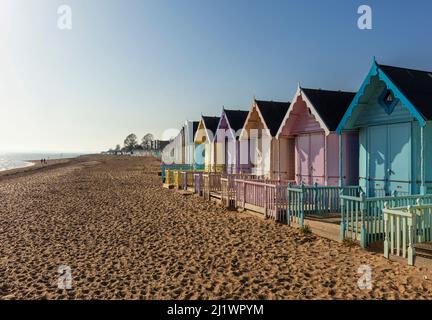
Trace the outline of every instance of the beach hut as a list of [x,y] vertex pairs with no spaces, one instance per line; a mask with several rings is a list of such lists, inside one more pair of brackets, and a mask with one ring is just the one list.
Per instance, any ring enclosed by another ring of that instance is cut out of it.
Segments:
[[383,196],[390,195],[395,192],[401,195],[425,193],[430,190],[432,183],[432,166],[424,164],[432,162],[432,143],[425,143],[432,140],[432,110],[430,106],[432,99],[432,72],[422,71],[379,64],[374,60],[370,71],[342,119],[337,129],[337,134],[342,134],[348,131],[357,130],[359,134],[359,183],[368,196]]
[[357,132],[344,132],[343,155],[344,170],[341,178],[339,174],[339,140],[335,130],[354,97],[356,93],[348,92],[303,88],[299,85],[290,107],[283,120],[277,134],[279,148],[278,171],[281,179],[294,180],[299,184],[311,185],[316,184],[323,186],[337,186],[341,182],[345,185],[358,185],[358,137]]
[[391,254],[407,257],[410,264],[414,264],[416,242],[430,241],[432,236],[431,227],[432,193],[432,166],[428,165],[432,160],[432,137],[432,109],[430,105],[432,97],[432,72],[416,70],[379,64],[374,60],[369,72],[342,119],[336,130],[341,141],[345,131],[358,130],[359,138],[359,183],[363,192],[359,197],[341,196],[341,239],[359,240],[363,248],[378,240],[384,240],[384,253],[387,258]]
[[276,135],[281,123],[285,116],[291,103],[288,102],[264,101],[254,99],[240,135],[240,162],[242,166],[241,170],[245,173],[250,173],[257,176],[261,176],[267,178],[277,178],[278,154],[279,150]]
[[212,171],[214,162],[213,159],[214,149],[213,141],[220,117],[202,116],[197,128],[194,139],[195,149],[194,155],[195,159],[195,164],[196,168],[203,169],[206,171]]
[[198,128],[199,122],[200,121],[185,121],[184,127],[184,131],[185,139],[184,137],[185,145],[184,143],[185,163],[190,167],[191,171],[194,167],[195,160],[194,162],[195,143],[194,141],[195,139],[195,135]]
[[240,144],[239,137],[247,116],[249,112],[240,110],[230,110],[223,108],[222,114],[216,131],[216,135],[213,142],[215,151],[214,156],[216,171],[224,172],[230,174],[241,173],[240,154]]

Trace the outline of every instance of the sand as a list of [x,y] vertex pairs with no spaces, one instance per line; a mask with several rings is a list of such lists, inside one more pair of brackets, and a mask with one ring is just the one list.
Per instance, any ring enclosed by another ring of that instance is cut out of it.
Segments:
[[[413,267],[386,260],[381,253],[372,253],[311,235],[301,235],[297,229],[243,213],[231,212],[195,196],[184,196],[171,190],[163,189],[157,173],[159,163],[152,158],[99,156],[89,157],[60,166],[0,180],[0,299],[408,299],[432,297],[432,272],[426,268]],[[70,266],[72,274],[72,290],[58,289],[58,268],[61,264]],[[359,278],[358,267],[364,264],[371,266],[372,289],[359,289],[357,283]]]

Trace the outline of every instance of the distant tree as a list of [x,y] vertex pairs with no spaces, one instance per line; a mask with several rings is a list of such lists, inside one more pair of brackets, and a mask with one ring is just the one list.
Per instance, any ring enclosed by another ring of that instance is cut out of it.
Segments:
[[120,153],[121,152],[121,148],[120,144],[117,144],[113,151],[113,153],[117,154],[116,155]]
[[138,144],[135,149],[136,150],[144,150],[143,146]]
[[127,152],[130,152],[136,148],[138,144],[137,137],[136,135],[132,133],[133,134],[129,134],[124,141],[124,147]]
[[141,144],[144,150],[148,150],[151,149],[152,143],[153,139],[154,141],[154,136],[150,133],[148,133],[142,138],[141,143]]

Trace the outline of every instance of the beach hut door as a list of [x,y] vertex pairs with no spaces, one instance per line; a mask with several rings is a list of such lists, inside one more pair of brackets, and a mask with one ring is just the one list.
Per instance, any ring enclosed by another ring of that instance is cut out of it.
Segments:
[[320,133],[299,135],[296,140],[296,147],[297,179],[299,183],[303,182],[308,185],[315,183],[322,185],[324,184],[324,135]]
[[316,134],[310,134],[310,167],[311,183],[317,183],[320,185],[324,185],[324,140],[325,138],[323,134],[320,133]]
[[391,195],[395,190],[400,194],[409,194],[411,186],[411,123],[401,123],[384,126],[373,126],[369,128],[369,144],[370,148],[369,173],[369,196],[380,196]]
[[310,140],[309,135],[299,135],[296,139],[296,164],[297,170],[296,179],[298,183],[302,182],[306,184],[310,184],[311,182],[309,158],[310,152]]

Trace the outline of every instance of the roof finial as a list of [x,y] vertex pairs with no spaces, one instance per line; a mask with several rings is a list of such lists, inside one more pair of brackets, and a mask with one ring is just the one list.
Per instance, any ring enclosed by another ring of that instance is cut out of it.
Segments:
[[298,89],[301,89],[301,84],[299,80],[298,83]]
[[373,63],[376,64],[377,64],[375,54],[373,57]]

